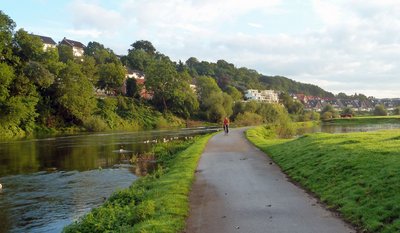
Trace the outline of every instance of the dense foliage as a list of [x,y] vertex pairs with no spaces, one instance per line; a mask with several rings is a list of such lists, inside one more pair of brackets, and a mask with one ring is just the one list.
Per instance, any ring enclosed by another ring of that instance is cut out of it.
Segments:
[[305,84],[298,82],[292,80],[285,77],[279,76],[261,76],[260,81],[264,84],[270,89],[278,90],[280,91],[292,93],[302,93],[306,95],[324,97],[334,97],[333,93],[328,92],[317,86],[312,84]]
[[[260,122],[268,122],[277,115],[276,111],[286,112],[272,105],[261,104],[254,109],[255,103],[242,104],[244,91],[248,89],[273,89],[286,92],[297,91],[312,95],[331,96],[315,86],[301,84],[282,77],[267,77],[247,68],[238,68],[222,59],[214,63],[199,61],[193,57],[184,62],[173,62],[167,56],[159,52],[149,41],[141,40],[134,42],[126,55],[118,56],[110,49],[95,41],[89,42],[85,48],[83,56],[74,56],[72,48],[61,43],[55,48],[45,48],[40,37],[29,33],[21,29],[15,31],[16,23],[0,10],[0,137],[5,138],[41,132],[78,131],[95,131],[121,129],[140,129],[179,125],[190,119],[218,122],[228,115],[233,122],[238,115],[240,124],[256,124]],[[302,104],[285,95],[284,105],[292,115],[305,115]],[[126,72],[131,70],[145,75],[145,83],[140,83],[133,79],[126,79]],[[143,92],[151,98],[143,98]],[[195,84],[196,90],[192,89],[191,84]],[[243,118],[251,115],[251,120]],[[308,119],[304,116],[297,119]],[[243,109],[245,105],[250,106]]]

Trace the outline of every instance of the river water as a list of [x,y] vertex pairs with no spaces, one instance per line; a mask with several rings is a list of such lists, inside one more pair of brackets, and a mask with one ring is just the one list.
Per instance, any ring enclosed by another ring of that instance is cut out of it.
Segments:
[[375,124],[353,125],[349,125],[327,124],[323,124],[308,128],[303,128],[299,130],[299,134],[314,133],[320,132],[331,133],[335,134],[338,133],[345,133],[360,132],[364,132],[381,130],[398,129],[400,128],[400,124],[395,124],[389,123],[387,124]]
[[161,131],[150,131],[88,134],[47,138],[0,142],[0,183],[4,187],[0,191],[0,233],[10,233],[21,232],[32,233],[61,232],[63,227],[82,216],[93,208],[102,204],[107,197],[117,190],[130,186],[139,174],[143,173],[141,167],[131,165],[128,160],[133,156],[151,150],[155,143],[161,143],[167,140],[182,140],[192,136],[216,131],[216,128],[197,128],[188,129]]

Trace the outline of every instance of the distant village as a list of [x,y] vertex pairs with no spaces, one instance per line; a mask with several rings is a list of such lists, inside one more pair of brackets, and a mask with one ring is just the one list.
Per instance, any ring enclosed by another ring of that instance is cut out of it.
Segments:
[[[304,105],[305,110],[320,112],[326,105],[331,105],[335,110],[340,111],[347,107],[354,111],[365,112],[370,112],[378,105],[383,105],[386,109],[390,111],[400,105],[400,98],[390,98],[378,99],[370,97],[364,100],[339,99],[337,98],[326,98],[314,96],[309,96],[298,93],[290,93],[290,96]],[[244,96],[245,101],[254,100],[269,103],[279,103],[279,91],[271,90],[260,90],[250,89],[245,91]],[[141,72],[126,68],[126,79],[135,79],[137,84],[142,86],[140,93],[141,98],[148,99],[153,98],[152,93],[147,92],[144,86],[145,82],[145,75]],[[80,42],[68,39],[64,37],[59,43],[60,44],[68,46],[72,48],[73,54],[76,57],[80,57],[84,55],[85,45]],[[41,39],[44,45],[44,50],[57,47],[57,44],[51,37],[36,35]],[[98,96],[107,95],[103,90],[95,90]],[[121,88],[121,93],[126,94],[126,81]],[[191,88],[196,92],[196,86],[191,84]]]

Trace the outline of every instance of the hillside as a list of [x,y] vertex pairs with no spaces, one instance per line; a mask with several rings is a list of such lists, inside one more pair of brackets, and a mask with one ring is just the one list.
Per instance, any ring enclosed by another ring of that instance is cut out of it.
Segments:
[[242,91],[243,92],[247,89],[270,89],[292,93],[302,93],[308,95],[323,97],[335,97],[332,93],[326,91],[316,85],[300,83],[282,76],[268,76],[261,74],[254,70],[243,67],[239,68],[235,67],[235,65],[224,60],[219,60],[215,63],[204,61],[199,62],[197,58],[191,57],[185,63],[193,77],[202,76],[209,76],[214,78],[217,82],[219,87],[224,91],[229,86],[233,86]]
[[334,97],[334,94],[326,91],[316,85],[311,84],[307,84],[295,81],[285,77],[279,76],[261,76],[260,78],[260,82],[264,85],[270,89],[271,89],[288,92],[291,93],[302,93],[306,95],[316,96],[323,97]]

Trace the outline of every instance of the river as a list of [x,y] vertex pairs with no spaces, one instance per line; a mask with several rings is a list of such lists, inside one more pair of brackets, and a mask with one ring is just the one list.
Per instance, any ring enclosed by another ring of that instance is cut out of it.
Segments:
[[116,190],[126,188],[132,184],[139,174],[144,173],[141,167],[131,165],[129,159],[133,156],[151,150],[154,144],[169,140],[182,140],[191,136],[213,132],[217,128],[195,128],[175,130],[130,132],[98,133],[35,139],[0,142],[0,183],[3,187],[0,191],[0,233],[14,233],[18,232],[31,233],[61,232],[64,226],[78,219],[93,208],[99,206]]
[[354,125],[346,124],[348,125],[332,124],[323,124],[312,127],[306,128],[302,128],[298,131],[300,135],[308,133],[315,133],[319,132],[332,133],[334,134],[339,133],[365,132],[371,131],[384,130],[394,129],[398,129],[400,128],[400,124],[386,123],[384,124],[372,124]]

